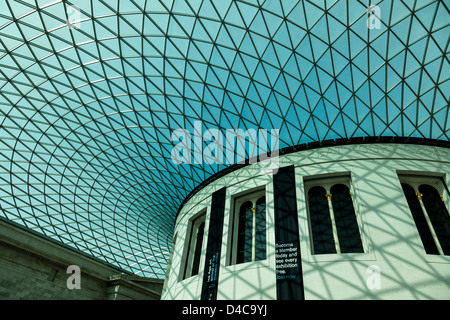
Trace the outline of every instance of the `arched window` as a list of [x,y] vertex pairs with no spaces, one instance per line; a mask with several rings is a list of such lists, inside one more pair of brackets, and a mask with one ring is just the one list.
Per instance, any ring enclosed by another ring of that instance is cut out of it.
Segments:
[[192,275],[196,275],[198,274],[200,262],[201,252],[203,241],[205,222],[206,221],[202,221],[198,227],[196,237],[194,254],[192,270],[191,277]]
[[252,261],[252,247],[253,219],[253,215],[252,211],[253,205],[251,201],[247,201],[241,205],[238,212],[239,218],[238,237],[237,248],[237,252],[236,263],[240,263],[245,262]]
[[265,195],[257,200],[256,204],[255,221],[255,260],[262,260],[266,259],[266,204]]
[[235,214],[232,222],[234,226],[232,228],[233,233],[232,237],[231,258],[231,264],[237,264],[247,262],[262,260],[266,259],[266,203],[265,196],[261,196],[265,192],[259,192],[257,193],[242,197],[236,199]]
[[419,200],[413,188],[409,184],[401,183],[402,187],[416,226],[418,230],[421,240],[425,249],[426,253],[431,254],[439,254],[431,232],[429,228]]
[[327,198],[327,194],[324,188],[319,186],[315,186],[310,189],[308,193],[309,210],[314,254],[336,253],[335,244],[333,234],[332,225]]
[[348,178],[336,177],[324,179],[308,181],[305,185],[307,189],[309,215],[313,254],[352,253],[363,253],[364,251],[352,196],[348,184]]
[[422,199],[425,208],[430,220],[433,229],[436,236],[436,240],[438,249],[442,254],[446,255],[450,255],[450,217],[446,207],[438,191],[433,187],[424,183],[423,185],[419,186],[419,191],[422,195]]
[[361,239],[351,195],[349,188],[343,184],[337,184],[331,187],[332,201],[333,212],[336,223],[339,245],[341,253],[350,253],[363,252],[363,249]]
[[203,213],[193,219],[189,222],[186,246],[185,247],[185,255],[184,264],[182,264],[183,272],[179,275],[182,275],[181,280],[185,279],[198,274],[201,261],[201,256],[203,243],[205,224],[205,213]]
[[444,194],[449,194],[442,179],[435,177],[408,175],[399,175],[402,188],[411,212],[421,240],[427,254],[438,255],[450,255],[450,215],[444,201]]

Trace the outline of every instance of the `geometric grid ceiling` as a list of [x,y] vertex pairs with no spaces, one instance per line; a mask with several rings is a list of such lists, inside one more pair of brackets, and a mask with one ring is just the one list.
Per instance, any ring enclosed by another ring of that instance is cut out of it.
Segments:
[[0,0],[0,216],[116,266],[125,271],[148,277],[164,278],[177,209],[191,190],[226,165],[178,165],[171,161],[172,131],[181,128],[193,132],[194,121],[202,121],[203,129],[279,129],[279,148],[323,140],[371,136],[399,136],[450,141],[449,94],[450,90],[449,37],[449,2],[430,0],[357,1],[331,0],[136,0],[122,1]]

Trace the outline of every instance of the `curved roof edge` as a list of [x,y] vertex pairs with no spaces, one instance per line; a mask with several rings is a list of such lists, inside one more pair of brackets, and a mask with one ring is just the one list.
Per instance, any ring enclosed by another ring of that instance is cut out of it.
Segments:
[[[375,143],[388,143],[422,145],[434,146],[446,148],[450,148],[450,141],[423,138],[391,136],[368,136],[366,137],[357,137],[351,138],[333,139],[314,142],[306,143],[288,147],[281,149],[279,155],[284,155],[296,152],[326,147],[346,145],[368,144]],[[181,203],[176,214],[177,219],[181,210],[188,201],[200,190],[216,180],[234,171],[249,165],[249,159],[246,159],[246,164],[234,164],[216,173],[195,187],[185,198]]]

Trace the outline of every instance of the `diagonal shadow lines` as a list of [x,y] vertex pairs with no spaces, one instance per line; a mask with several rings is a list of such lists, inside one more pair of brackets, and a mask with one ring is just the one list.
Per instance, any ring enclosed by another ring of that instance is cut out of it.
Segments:
[[324,140],[370,136],[394,136],[449,140],[449,112],[448,5],[445,1],[377,1],[382,13],[380,29],[367,29],[368,1],[351,2],[340,0],[330,3],[305,0],[286,3],[282,1],[148,0],[123,2],[102,0],[79,4],[78,28],[68,27],[70,1],[7,1],[1,2],[0,25],[0,200],[2,216],[135,273],[159,278],[164,277],[177,209],[189,192],[225,166],[179,166],[171,162],[171,133],[178,128],[190,130],[199,119],[206,129],[280,129],[280,148]]

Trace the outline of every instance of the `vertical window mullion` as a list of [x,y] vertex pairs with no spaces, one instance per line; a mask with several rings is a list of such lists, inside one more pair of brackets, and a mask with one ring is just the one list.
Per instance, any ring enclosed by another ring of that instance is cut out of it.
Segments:
[[423,194],[419,193],[415,194],[417,195],[422,211],[431,234],[435,245],[440,256],[444,254],[442,248],[440,244],[435,230],[429,216],[426,208],[422,200]]
[[320,186],[315,186],[310,188],[308,192],[309,216],[312,239],[312,250],[314,254],[321,254],[336,253],[335,244],[332,229],[332,223],[330,218],[330,214],[328,202],[326,198],[326,192],[324,188]]
[[335,249],[337,254],[340,254],[341,252],[338,234],[335,216],[334,213],[334,211],[332,203],[332,194],[330,193],[329,192],[326,196],[328,204],[329,211],[332,229],[333,236],[335,245]]
[[252,256],[251,261],[255,261],[256,240],[256,206],[254,203],[252,209],[251,207],[252,215]]

